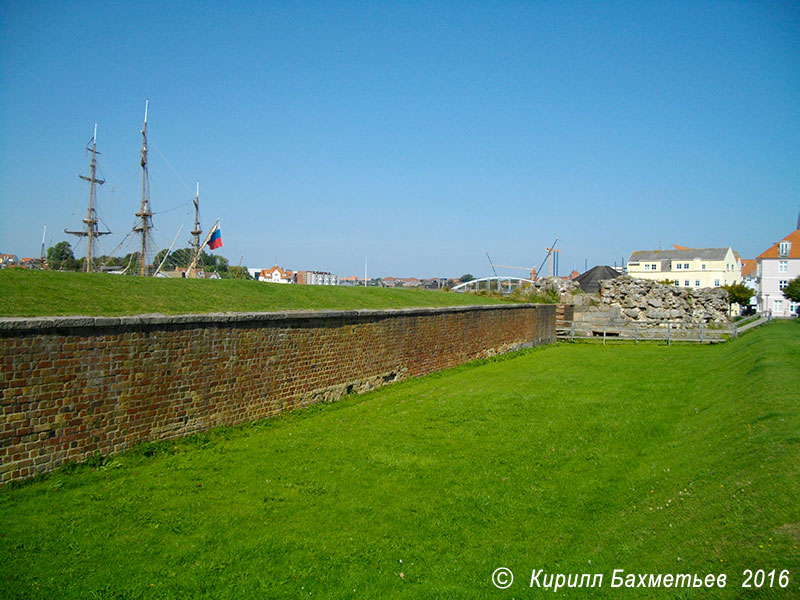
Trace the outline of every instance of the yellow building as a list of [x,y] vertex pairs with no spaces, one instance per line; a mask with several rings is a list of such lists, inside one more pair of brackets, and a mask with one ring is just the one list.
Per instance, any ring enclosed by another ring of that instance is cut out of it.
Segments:
[[632,277],[660,281],[671,280],[677,287],[700,288],[722,286],[742,282],[742,260],[732,248],[712,248],[694,249],[679,246],[672,250],[633,251],[628,261],[626,273]]

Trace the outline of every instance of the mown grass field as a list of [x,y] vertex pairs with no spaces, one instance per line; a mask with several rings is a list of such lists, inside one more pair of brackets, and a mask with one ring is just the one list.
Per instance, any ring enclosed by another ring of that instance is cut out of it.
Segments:
[[0,273],[0,316],[40,316],[63,315],[112,316],[153,313],[174,314],[225,312],[256,312],[290,310],[351,309],[373,309],[491,304],[502,303],[501,299],[454,293],[409,289],[287,285],[240,280],[199,280],[144,278],[99,274],[3,269]]
[[[218,430],[181,441],[144,446],[99,464],[57,473],[23,486],[0,489],[0,597],[30,598],[798,598],[800,590],[800,321],[774,323],[719,346],[688,346],[559,344],[484,361],[240,428]],[[727,574],[725,589],[610,589],[613,569],[634,573]],[[528,588],[533,568],[548,573],[603,573],[603,588],[551,591]],[[755,589],[742,589],[744,569],[789,570],[789,586]],[[503,591],[494,588],[490,576],[500,566],[515,573],[514,585]]]

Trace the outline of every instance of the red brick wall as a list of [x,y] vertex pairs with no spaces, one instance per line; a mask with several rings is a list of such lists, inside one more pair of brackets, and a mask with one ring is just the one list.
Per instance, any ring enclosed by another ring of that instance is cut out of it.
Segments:
[[525,346],[555,342],[555,305],[507,305],[482,307],[300,313],[274,313],[164,317],[0,319],[0,483],[49,471],[69,462],[83,460],[98,452],[108,456],[141,442],[182,436],[220,425],[232,425],[268,417],[293,408],[371,389],[388,382],[451,367],[469,360]]

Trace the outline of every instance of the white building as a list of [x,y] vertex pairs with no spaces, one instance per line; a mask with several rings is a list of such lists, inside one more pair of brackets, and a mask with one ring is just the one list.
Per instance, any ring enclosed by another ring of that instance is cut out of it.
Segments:
[[299,271],[297,274],[297,278],[296,283],[303,285],[338,285],[338,277],[330,272],[312,271]]
[[699,288],[723,286],[742,282],[742,268],[741,259],[732,248],[704,248],[696,249],[677,246],[672,250],[637,251],[632,253],[627,264],[627,274],[632,277],[660,281],[671,281],[677,287]]
[[757,269],[758,285],[758,307],[761,312],[772,311],[773,316],[788,316],[797,315],[800,307],[795,303],[785,298],[782,291],[790,281],[800,276],[800,218],[797,229],[772,246],[757,257],[758,265]]
[[294,283],[294,273],[290,270],[285,270],[275,264],[274,266],[268,269],[262,269],[258,275],[258,280],[262,282],[279,283],[289,284]]

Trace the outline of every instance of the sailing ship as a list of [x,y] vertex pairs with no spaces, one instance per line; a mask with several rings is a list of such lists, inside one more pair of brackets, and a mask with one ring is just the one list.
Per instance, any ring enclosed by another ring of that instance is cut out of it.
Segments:
[[[139,252],[132,254],[128,265],[120,273],[126,273],[133,266],[140,276],[158,276],[171,252],[177,236],[158,266],[149,264],[148,255],[148,247],[152,245],[153,214],[150,204],[147,125],[150,100],[146,100],[143,125],[141,130],[142,142],[140,153],[140,166],[142,170],[141,197],[139,210],[135,214],[136,220],[130,232],[115,250],[115,252],[123,245],[131,233],[139,236]],[[91,154],[89,177],[81,175],[78,177],[90,183],[90,194],[87,218],[83,220],[85,226],[82,231],[69,231],[65,229],[66,233],[87,238],[87,255],[85,270],[89,273],[94,267],[94,239],[102,235],[109,235],[111,231],[98,231],[98,219],[96,209],[96,186],[106,182],[96,177],[96,157],[99,153],[96,148],[97,127],[95,123],[94,135],[87,149]],[[212,249],[222,246],[218,220],[201,244],[201,236],[203,232],[200,226],[199,209],[199,182],[197,182],[196,193],[193,201],[195,212],[194,228],[191,233],[192,258],[184,276],[192,278],[198,276],[198,271],[195,267],[203,250],[207,245]],[[132,265],[134,257],[139,265]]]

